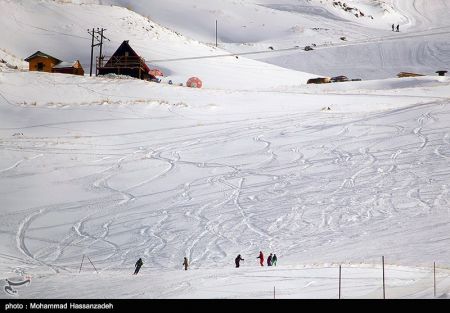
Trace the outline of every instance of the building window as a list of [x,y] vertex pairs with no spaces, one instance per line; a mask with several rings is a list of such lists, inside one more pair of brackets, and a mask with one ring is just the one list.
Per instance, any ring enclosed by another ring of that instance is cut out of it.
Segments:
[[40,62],[37,64],[37,70],[39,71],[43,71],[44,69],[44,63]]

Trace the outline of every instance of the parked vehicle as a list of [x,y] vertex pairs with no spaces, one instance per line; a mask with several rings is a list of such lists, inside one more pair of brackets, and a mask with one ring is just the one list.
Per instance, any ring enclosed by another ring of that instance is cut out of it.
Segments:
[[344,82],[349,81],[348,77],[347,77],[343,75],[339,76],[333,77],[331,79],[331,82]]

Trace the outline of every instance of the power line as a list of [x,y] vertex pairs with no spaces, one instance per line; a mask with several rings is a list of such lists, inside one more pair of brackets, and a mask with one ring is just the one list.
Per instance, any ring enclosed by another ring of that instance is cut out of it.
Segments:
[[269,53],[288,51],[302,49],[298,46],[294,46],[296,47],[282,49],[267,51],[268,50],[255,51],[251,52],[233,53],[215,55],[199,56],[193,57],[177,58],[169,59],[149,60],[148,62],[156,63],[157,62],[165,62],[178,61],[193,60],[198,59],[215,58],[231,56],[246,55],[256,54]]
[[[91,32],[88,28],[87,32],[91,35],[91,45],[90,72],[90,76],[92,76],[93,55],[93,50],[95,46],[100,46],[100,51],[99,60],[100,62],[103,58],[102,53],[103,39],[110,41],[110,39],[109,39],[103,35],[103,34],[106,29],[102,28],[101,29],[97,28],[96,31],[93,27]],[[98,43],[94,43],[94,39],[96,39]],[[97,36],[99,34],[100,38]],[[96,72],[96,77],[97,75],[97,70]]]

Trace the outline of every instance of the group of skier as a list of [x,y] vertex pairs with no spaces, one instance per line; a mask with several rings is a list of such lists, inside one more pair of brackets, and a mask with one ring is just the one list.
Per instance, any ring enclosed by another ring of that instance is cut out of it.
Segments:
[[[267,266],[276,266],[277,260],[277,258],[276,254],[273,254],[271,252],[267,259]],[[137,275],[139,271],[143,264],[143,262],[141,258],[139,258],[137,262],[135,264],[135,271],[133,275]],[[239,253],[235,260],[236,269],[240,267],[240,261],[244,261],[244,260]],[[259,261],[261,266],[264,266],[264,256],[262,251],[260,251],[259,256],[255,257],[260,260]],[[188,268],[188,261],[187,257],[184,257],[183,265],[185,270],[189,269]]]
[[[276,254],[273,254],[271,252],[267,259],[267,266],[276,266],[277,261],[277,257]],[[260,251],[258,257],[257,255],[256,259],[259,259],[260,265],[263,266],[264,266],[264,255],[262,251]],[[244,261],[240,254],[236,257],[235,262],[236,268],[239,268],[240,264],[240,261]]]
[[[276,266],[277,261],[277,257],[276,254],[273,254],[271,252],[267,259],[267,266]],[[263,266],[264,266],[264,256],[262,251],[260,251],[259,254],[260,255],[256,258],[260,260],[260,265]]]
[[392,23],[392,31],[400,32],[399,31],[399,24],[397,24],[396,28],[394,23],[393,25]]

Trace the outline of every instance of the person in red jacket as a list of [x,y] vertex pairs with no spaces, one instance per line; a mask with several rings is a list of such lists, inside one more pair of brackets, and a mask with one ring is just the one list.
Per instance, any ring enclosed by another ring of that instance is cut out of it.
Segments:
[[257,260],[259,257],[260,261],[260,265],[263,266],[264,259],[264,255],[263,255],[262,251],[260,251],[259,256],[258,255]]

